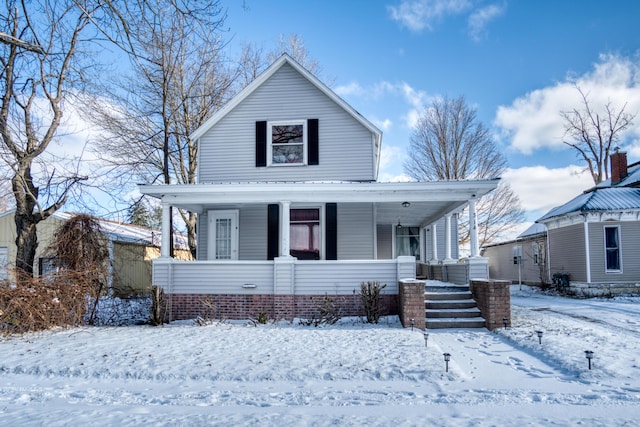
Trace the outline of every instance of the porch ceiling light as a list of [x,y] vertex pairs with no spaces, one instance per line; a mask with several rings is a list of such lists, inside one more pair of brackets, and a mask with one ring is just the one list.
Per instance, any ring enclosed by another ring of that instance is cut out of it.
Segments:
[[402,206],[406,208],[409,207],[410,207],[411,203],[407,201],[403,202],[402,201]]

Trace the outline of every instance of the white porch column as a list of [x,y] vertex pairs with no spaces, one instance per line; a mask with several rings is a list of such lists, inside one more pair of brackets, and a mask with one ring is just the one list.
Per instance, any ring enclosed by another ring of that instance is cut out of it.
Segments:
[[452,261],[451,252],[451,214],[445,216],[445,262],[449,262]]
[[432,264],[436,264],[438,263],[437,242],[437,227],[436,223],[431,224],[432,240],[432,255],[431,262]]
[[471,199],[469,202],[469,219],[470,241],[470,257],[478,257],[479,255],[478,237],[477,222],[477,216],[475,206],[475,199]]
[[290,208],[291,202],[287,201],[280,201],[281,211],[281,215],[280,222],[281,226],[280,237],[280,257],[290,257]]
[[171,234],[171,219],[170,215],[171,211],[169,203],[162,201],[162,223],[161,246],[161,256],[166,258],[170,257]]

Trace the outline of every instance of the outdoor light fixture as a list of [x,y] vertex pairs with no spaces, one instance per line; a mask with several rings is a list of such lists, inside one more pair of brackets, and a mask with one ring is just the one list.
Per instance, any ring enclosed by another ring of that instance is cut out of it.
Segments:
[[593,357],[593,351],[587,350],[585,351],[585,355],[588,360],[588,369],[591,370],[591,360]]
[[402,227],[400,220],[398,220],[397,228],[399,229],[403,228]]
[[508,320],[510,320],[506,317],[504,317],[503,320],[504,328],[507,329],[508,324]]
[[536,331],[535,331],[539,339],[539,344],[541,344],[541,339],[543,335],[543,331],[539,330],[538,330]]
[[413,333],[414,323],[414,319],[412,318],[410,320],[411,330]]
[[448,367],[451,356],[451,354],[449,353],[444,353],[443,356],[444,356],[444,360],[446,365],[446,372],[448,372]]
[[429,334],[425,332],[423,335],[424,336],[425,346],[426,348],[428,345],[428,340]]
[[411,203],[407,201],[403,202],[402,201],[402,206],[406,208],[409,207],[410,207]]

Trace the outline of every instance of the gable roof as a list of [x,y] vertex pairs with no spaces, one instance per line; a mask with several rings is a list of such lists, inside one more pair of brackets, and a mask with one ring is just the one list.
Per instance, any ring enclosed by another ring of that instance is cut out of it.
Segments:
[[607,188],[597,188],[592,191],[581,194],[563,205],[553,208],[543,216],[536,221],[543,222],[549,219],[574,213],[605,211],[617,211],[640,210],[640,188],[624,187],[609,187]]
[[327,86],[311,73],[287,54],[285,53],[254,80],[242,90],[219,110],[210,118],[190,135],[190,139],[194,140],[198,139],[202,136],[272,76],[287,63],[318,89],[343,109],[372,133],[373,137],[376,172],[376,177],[378,172],[380,157],[382,133],[379,129],[341,98]]

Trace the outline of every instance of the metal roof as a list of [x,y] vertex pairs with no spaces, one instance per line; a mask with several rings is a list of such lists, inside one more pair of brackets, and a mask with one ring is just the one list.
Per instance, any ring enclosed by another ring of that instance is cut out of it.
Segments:
[[536,221],[541,222],[551,218],[565,215],[576,212],[613,211],[640,210],[640,188],[621,187],[597,188],[593,191],[581,194],[565,204],[554,208]]

